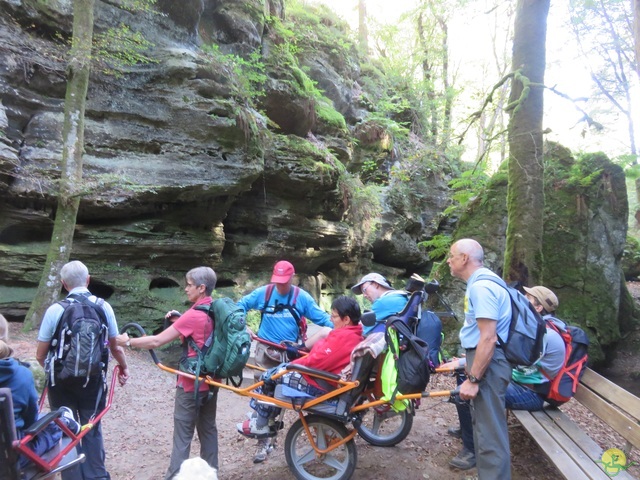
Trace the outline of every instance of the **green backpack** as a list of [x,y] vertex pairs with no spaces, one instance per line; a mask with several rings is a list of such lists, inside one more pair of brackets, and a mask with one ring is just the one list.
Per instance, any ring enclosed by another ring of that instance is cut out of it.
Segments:
[[[187,339],[190,347],[197,353],[197,357],[183,358],[180,364],[180,370],[190,373],[198,377],[202,375],[209,375],[216,378],[225,378],[230,380],[235,386],[239,386],[242,380],[242,372],[248,360],[250,354],[251,338],[246,329],[245,311],[228,297],[214,300],[211,305],[200,305],[194,309],[206,312],[214,322],[214,328],[211,335],[200,350],[191,337]],[[240,377],[239,381],[234,381],[235,377]]]

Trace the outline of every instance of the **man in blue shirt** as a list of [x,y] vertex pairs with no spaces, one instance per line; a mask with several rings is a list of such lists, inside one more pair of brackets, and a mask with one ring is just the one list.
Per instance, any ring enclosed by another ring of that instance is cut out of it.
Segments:
[[372,302],[371,309],[376,314],[376,324],[364,328],[362,333],[366,336],[374,332],[384,332],[386,319],[391,316],[403,310],[408,300],[408,293],[405,291],[394,290],[386,279],[380,273],[370,273],[366,275],[355,285],[351,289],[354,294],[358,295],[362,294],[366,299]]
[[[270,285],[266,285],[258,288],[243,297],[238,303],[246,312],[253,309],[261,311],[261,322],[257,333],[258,337],[273,343],[291,342],[296,343],[300,336],[299,319],[303,317],[322,327],[316,334],[305,341],[304,346],[309,348],[319,339],[325,337],[333,327],[329,314],[321,309],[311,295],[299,287],[292,285],[292,280],[295,273],[294,267],[290,262],[283,260],[277,262],[274,267]],[[255,357],[256,364],[266,369],[272,368],[287,360],[283,353],[263,343],[258,342],[256,346]],[[254,463],[259,463],[265,461],[270,450],[270,438],[258,440],[258,448],[254,458]],[[256,370],[254,376],[256,381],[260,380],[261,372]]]
[[467,283],[464,301],[465,320],[460,332],[461,345],[466,351],[466,379],[460,386],[460,399],[471,400],[472,406],[473,436],[479,480],[511,479],[510,453],[505,406],[505,395],[511,376],[511,367],[498,343],[498,336],[506,341],[512,313],[509,294],[503,287],[489,280],[476,280],[479,275],[496,275],[483,266],[484,253],[480,243],[471,239],[462,239],[452,244],[447,261],[452,276],[459,278]]
[[[551,380],[555,378],[564,364],[566,347],[564,341],[558,332],[548,326],[544,342],[544,352],[541,358],[531,367],[517,367],[512,370],[512,379],[507,388],[505,395],[505,405],[507,409],[535,411],[542,409],[549,390]],[[456,403],[461,428],[450,427],[448,433],[462,439],[463,447],[462,451],[450,461],[450,465],[463,470],[473,468],[476,464],[476,459],[474,451],[473,430],[469,406],[465,403]],[[527,297],[538,313],[542,315],[545,320],[553,322],[561,329],[565,329],[565,324],[552,316],[558,305],[558,300],[555,294],[547,288],[542,286],[524,287]],[[442,365],[443,368],[461,368],[466,364],[464,357]]]

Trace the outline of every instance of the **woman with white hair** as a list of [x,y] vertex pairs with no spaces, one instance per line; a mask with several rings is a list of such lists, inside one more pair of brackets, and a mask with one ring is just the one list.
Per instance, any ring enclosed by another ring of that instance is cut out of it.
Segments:
[[[174,479],[183,462],[189,458],[191,443],[196,429],[201,445],[200,455],[211,468],[218,469],[218,439],[216,417],[218,388],[213,388],[204,382],[199,382],[197,394],[194,380],[178,375],[177,380],[174,410],[174,422],[173,445],[170,462],[165,478],[167,480]],[[125,333],[115,337],[118,345],[144,349],[154,349],[179,338],[184,342],[190,337],[201,350],[206,340],[210,337],[213,330],[213,323],[208,314],[194,308],[201,305],[210,305],[212,301],[211,294],[215,287],[217,279],[215,272],[211,268],[202,266],[190,270],[185,277],[185,292],[192,307],[182,314],[174,310],[167,313],[165,318],[175,320],[170,326],[157,335],[145,336],[137,338],[131,338]],[[198,354],[188,345],[187,357],[193,357]]]

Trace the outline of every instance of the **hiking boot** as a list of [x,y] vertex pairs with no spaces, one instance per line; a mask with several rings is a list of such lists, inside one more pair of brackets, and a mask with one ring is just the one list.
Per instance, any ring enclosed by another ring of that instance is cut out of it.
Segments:
[[69,407],[64,406],[57,409],[61,414],[60,419],[73,434],[76,435],[81,431],[81,425],[76,421],[72,411]]
[[476,467],[476,461],[474,452],[472,452],[464,448],[458,453],[458,455],[452,459],[449,463],[450,466],[457,468],[461,470],[467,470]]
[[260,439],[274,436],[277,434],[267,425],[259,427],[257,424],[257,417],[253,417],[250,419],[248,419],[243,422],[236,425],[238,432],[250,438],[255,438]]
[[259,441],[257,449],[253,459],[253,463],[255,464],[264,462],[267,458],[268,454],[273,450],[273,446],[267,438],[263,440]]
[[453,437],[461,439],[462,438],[462,434],[461,429],[459,426],[452,426],[448,428],[447,433],[449,435]]

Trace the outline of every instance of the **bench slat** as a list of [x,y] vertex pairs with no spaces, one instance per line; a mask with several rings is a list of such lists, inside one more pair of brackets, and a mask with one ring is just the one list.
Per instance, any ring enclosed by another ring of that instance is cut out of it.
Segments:
[[[601,447],[582,430],[566,415],[558,409],[548,408],[545,411],[546,415],[551,418],[556,425],[560,428],[579,445],[588,456],[595,461],[600,460],[604,451]],[[628,472],[621,471],[614,477],[621,480],[635,480]],[[604,472],[604,467],[599,464],[598,465]]]
[[[565,450],[566,446],[573,443],[560,440],[560,443],[552,436],[547,431],[531,413],[527,411],[515,411],[511,411],[531,435],[545,453],[556,466],[565,479],[570,480],[591,480],[594,478],[585,473],[584,468],[580,468],[572,459],[568,457]],[[590,461],[586,471],[594,470],[594,463]],[[608,478],[603,472],[604,479]]]
[[640,399],[631,393],[590,369],[587,368],[580,382],[597,392],[598,394],[612,403],[617,405],[628,414],[636,419],[636,421],[640,420]]
[[582,385],[576,390],[575,399],[585,406],[620,434],[636,448],[640,448],[640,425],[633,419],[614,407],[601,397],[588,388],[586,385]]
[[599,469],[593,461],[590,455],[583,451],[579,442],[570,437],[550,419],[544,411],[537,412],[517,411],[512,411],[516,417],[524,426],[566,479],[572,480],[577,479],[602,480],[610,479],[605,472]]

